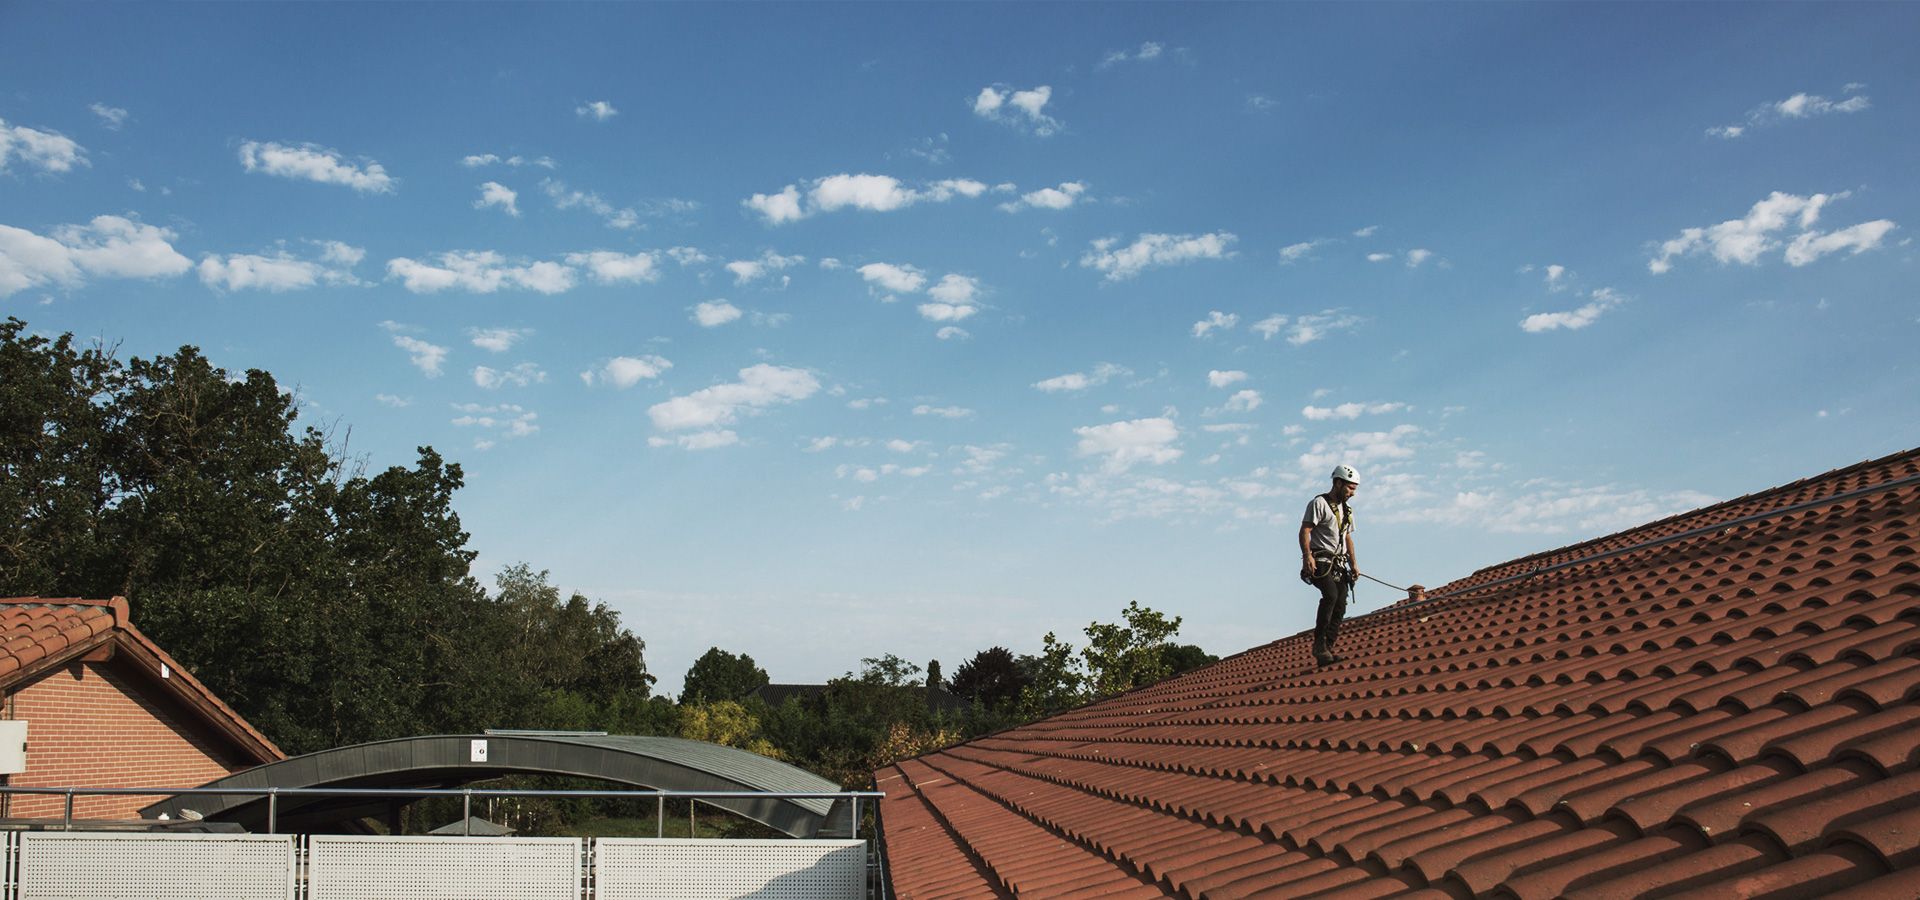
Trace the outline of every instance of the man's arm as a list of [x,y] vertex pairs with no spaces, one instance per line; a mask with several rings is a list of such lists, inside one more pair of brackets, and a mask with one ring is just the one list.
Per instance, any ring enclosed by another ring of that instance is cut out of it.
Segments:
[[1311,536],[1313,525],[1303,524],[1299,532],[1299,542],[1302,555],[1302,573],[1310,577],[1314,568],[1313,564],[1311,546]]
[[1358,565],[1353,535],[1350,530],[1346,536],[1346,547],[1348,564],[1353,575],[1357,579],[1360,573],[1360,569]]

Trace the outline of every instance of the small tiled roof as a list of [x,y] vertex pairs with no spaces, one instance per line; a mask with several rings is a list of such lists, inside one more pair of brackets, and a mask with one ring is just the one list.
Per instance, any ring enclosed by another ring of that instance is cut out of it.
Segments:
[[175,697],[224,734],[256,762],[268,762],[285,758],[281,750],[130,623],[127,600],[117,597],[107,600],[62,598],[17,597],[0,599],[0,692],[11,691],[53,669],[94,654],[124,654],[131,664],[150,673],[156,683],[166,686]]
[[982,896],[1391,897],[1920,897],[1920,451],[1909,451],[1578,545],[1483,570],[1410,603],[1349,621],[1336,646],[1346,662],[1317,669],[1303,633],[1115,698],[876,771],[892,885],[901,899]]

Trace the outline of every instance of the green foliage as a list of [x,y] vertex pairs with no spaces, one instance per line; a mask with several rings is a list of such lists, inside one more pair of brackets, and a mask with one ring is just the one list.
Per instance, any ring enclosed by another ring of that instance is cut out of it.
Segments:
[[1167,666],[1170,675],[1176,675],[1218,662],[1220,658],[1208,653],[1196,645],[1189,644],[1167,645],[1162,651],[1162,657]]
[[921,671],[919,667],[889,652],[880,657],[862,659],[862,670],[859,680],[867,684],[900,687],[910,684]]
[[68,335],[53,340],[27,334],[24,322],[10,318],[0,325],[0,595],[128,596],[137,624],[194,674],[291,754],[396,736],[502,727],[607,727],[659,733],[673,731],[672,708],[651,704],[642,644],[609,609],[577,595],[565,601],[524,565],[502,575],[500,598],[490,598],[468,574],[473,555],[451,500],[464,483],[461,468],[423,446],[413,466],[395,466],[370,476],[351,468],[321,430],[297,427],[298,404],[264,371],[229,374],[192,348],[123,365],[105,350],[77,350]]
[[946,685],[942,678],[941,664],[936,660],[930,660],[926,669],[926,685],[931,690],[944,689]]
[[682,705],[680,709],[679,736],[686,739],[704,741],[745,750],[775,759],[783,758],[783,753],[765,738],[758,714],[738,702],[727,699],[698,705]]
[[988,709],[1000,709],[1019,697],[1027,683],[1027,677],[1010,650],[996,646],[979,652],[956,668],[950,686],[951,692],[964,699],[973,701]]
[[1060,641],[1050,632],[1045,635],[1041,653],[1037,656],[1023,656],[1019,661],[1027,683],[1021,692],[1017,705],[1017,716],[1024,721],[1037,719],[1083,703],[1086,698],[1084,690],[1085,677],[1078,668],[1072,645]]
[[1090,623],[1085,631],[1090,643],[1082,652],[1087,666],[1087,683],[1094,700],[1108,697],[1160,680],[1172,671],[1164,655],[1168,638],[1178,632],[1181,617],[1169,619],[1162,614],[1141,606],[1135,600],[1123,612],[1126,625]]
[[757,666],[750,656],[743,654],[738,655],[713,647],[699,658],[687,672],[680,700],[684,704],[696,704],[717,701],[740,701],[770,682],[767,672]]

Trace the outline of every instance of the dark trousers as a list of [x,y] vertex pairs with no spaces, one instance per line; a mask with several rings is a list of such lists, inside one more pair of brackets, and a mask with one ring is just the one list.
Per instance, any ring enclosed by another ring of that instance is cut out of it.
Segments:
[[1335,568],[1325,576],[1313,579],[1313,583],[1321,592],[1316,621],[1314,647],[1316,651],[1331,651],[1347,606],[1350,587],[1343,571]]

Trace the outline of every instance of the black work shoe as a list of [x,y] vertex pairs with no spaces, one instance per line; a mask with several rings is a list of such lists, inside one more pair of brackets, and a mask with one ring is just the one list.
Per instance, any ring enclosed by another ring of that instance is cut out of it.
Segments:
[[1341,660],[1329,652],[1325,650],[1316,649],[1313,654],[1317,664],[1321,666],[1329,666]]

